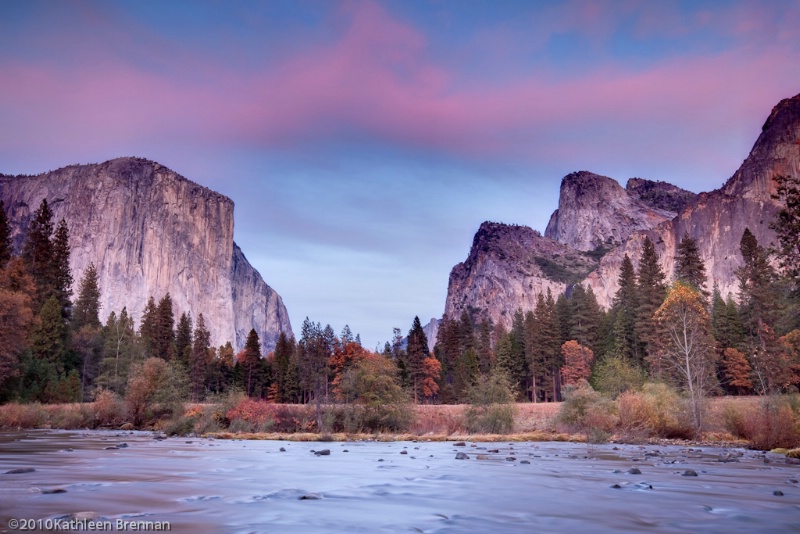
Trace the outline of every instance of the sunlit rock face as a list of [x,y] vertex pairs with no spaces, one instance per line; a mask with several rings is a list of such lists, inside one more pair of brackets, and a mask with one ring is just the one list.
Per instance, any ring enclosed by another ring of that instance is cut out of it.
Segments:
[[466,261],[455,266],[451,271],[444,317],[458,318],[465,309],[478,314],[479,318],[489,318],[495,323],[510,328],[514,313],[518,308],[523,311],[534,310],[538,295],[550,291],[554,298],[565,291],[568,284],[582,280],[596,265],[596,261],[582,252],[543,236],[538,232],[528,227],[485,222],[480,227],[474,238],[472,248]]
[[[625,189],[613,179],[585,171],[570,174],[563,178],[561,185],[558,209],[553,213],[544,235],[580,251],[607,250],[621,243],[635,231],[649,229],[672,218],[678,213],[659,206],[659,203],[647,203],[637,192],[654,192],[654,188],[646,191],[647,185],[658,183],[641,180],[633,181],[631,190]],[[665,191],[665,198],[669,198],[669,193]],[[663,186],[660,190],[666,190]]]
[[138,158],[120,158],[100,164],[75,165],[35,176],[0,176],[0,192],[11,221],[15,247],[20,250],[29,221],[43,199],[47,199],[57,221],[64,217],[69,227],[72,250],[70,263],[75,281],[74,290],[89,264],[93,262],[98,271],[101,291],[101,320],[112,311],[119,312],[124,305],[137,321],[151,295],[157,300],[169,292],[173,300],[176,317],[185,311],[195,317],[202,313],[216,346],[231,340],[238,349],[243,346],[248,332],[255,327],[266,350],[273,347],[280,331],[291,332],[288,315],[279,295],[267,285],[233,242],[234,204],[230,199],[186,179],[158,163]]
[[[706,267],[709,289],[716,283],[723,295],[738,293],[738,281],[735,274],[742,261],[739,246],[744,229],[748,227],[762,245],[768,246],[775,241],[774,231],[769,228],[780,208],[779,202],[771,197],[776,191],[775,176],[782,175],[800,177],[800,95],[782,101],[773,109],[748,157],[732,177],[719,189],[699,195],[688,203],[679,215],[649,231],[661,260],[661,264],[668,276],[674,274],[674,259],[679,241],[687,234],[696,240]],[[623,255],[627,253],[636,264],[641,253],[643,233],[636,233],[628,238],[625,243],[602,258],[599,269],[590,275],[585,284],[592,286],[602,305],[609,306],[618,287],[617,280]]]
[[772,196],[776,189],[774,177],[778,175],[800,176],[800,99],[800,95],[782,101],[772,110],[750,154],[738,170],[720,189],[697,195],[667,183],[634,178],[623,188],[613,179],[584,171],[573,173],[563,178],[558,209],[553,214],[543,237],[528,227],[484,223],[476,235],[467,261],[452,268],[444,316],[457,317],[463,309],[477,310],[508,328],[515,309],[534,309],[537,294],[550,290],[555,297],[576,282],[592,288],[600,304],[609,308],[618,289],[619,270],[626,253],[637,268],[645,237],[649,236],[655,245],[663,269],[670,280],[674,272],[674,260],[680,240],[686,235],[695,239],[707,270],[709,290],[715,282],[723,294],[738,295],[736,271],[741,264],[739,245],[744,228],[749,228],[763,246],[774,243],[775,234],[769,227],[781,206]]

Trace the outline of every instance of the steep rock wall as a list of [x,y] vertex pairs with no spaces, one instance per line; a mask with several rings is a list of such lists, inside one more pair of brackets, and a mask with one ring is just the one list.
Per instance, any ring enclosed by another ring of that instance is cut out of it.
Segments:
[[100,164],[71,166],[36,176],[0,176],[0,193],[10,218],[15,246],[19,249],[31,218],[43,198],[47,199],[57,221],[64,217],[69,226],[72,251],[70,263],[75,281],[75,290],[88,265],[93,262],[98,271],[101,293],[101,319],[105,319],[111,311],[119,312],[124,305],[137,321],[150,295],[158,299],[169,291],[174,303],[176,315],[186,311],[196,315],[202,312],[215,345],[231,340],[239,349],[250,328],[257,328],[266,349],[271,347],[281,329],[291,334],[291,327],[281,300],[239,252],[240,260],[236,261],[237,248],[233,241],[233,202],[228,198],[192,182],[157,163],[137,158],[120,158]]

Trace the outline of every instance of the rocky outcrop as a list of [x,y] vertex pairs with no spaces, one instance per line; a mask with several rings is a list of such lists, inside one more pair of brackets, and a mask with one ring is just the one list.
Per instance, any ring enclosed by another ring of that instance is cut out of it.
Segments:
[[639,199],[637,195],[631,195],[613,179],[585,171],[581,171],[565,176],[562,180],[558,208],[552,215],[545,231],[546,236],[581,251],[596,251],[599,255],[623,242],[635,231],[649,229],[674,217],[677,213],[656,207]]
[[422,328],[425,334],[428,342],[428,347],[431,352],[436,344],[440,325],[440,319],[433,318]]
[[[665,272],[670,278],[674,272],[674,259],[679,241],[687,234],[696,240],[709,278],[709,289],[715,282],[723,295],[738,295],[738,282],[735,272],[741,264],[739,245],[744,228],[749,228],[763,246],[773,244],[775,234],[769,227],[780,208],[779,202],[771,197],[775,190],[774,176],[785,175],[800,178],[800,95],[782,101],[773,109],[748,157],[737,171],[720,189],[701,194],[688,203],[678,216],[648,231],[655,245]],[[594,289],[600,303],[609,306],[617,289],[617,280],[623,256],[626,252],[636,265],[645,233],[631,235],[620,247],[603,257],[597,272],[591,274],[585,283]]]
[[230,199],[190,181],[157,163],[139,158],[120,158],[100,164],[71,166],[36,176],[0,176],[0,193],[10,217],[15,247],[19,250],[30,219],[44,197],[48,200],[57,221],[64,217],[69,226],[72,251],[70,262],[76,286],[88,265],[93,262],[98,270],[101,293],[101,318],[124,307],[138,320],[150,295],[158,299],[169,291],[177,313],[190,312],[195,316],[202,312],[216,346],[230,340],[240,349],[250,329],[257,329],[265,349],[271,348],[281,330],[291,334],[291,326],[281,299],[262,279],[233,242],[234,206]]
[[625,189],[629,196],[639,200],[650,207],[668,212],[675,215],[680,212],[698,195],[666,182],[660,181],[655,181],[639,178],[630,178],[627,183]]
[[483,222],[475,236],[470,253],[466,261],[455,266],[451,271],[444,316],[458,318],[464,310],[471,308],[480,318],[489,318],[495,323],[510,328],[514,312],[519,308],[523,311],[534,310],[538,294],[544,294],[549,290],[555,297],[564,292],[568,284],[580,281],[598,265],[592,258],[581,252],[543,236],[537,231],[525,226],[515,226],[489,222]]
[[[695,239],[709,275],[709,289],[715,282],[724,296],[738,293],[736,271],[741,264],[739,245],[744,228],[749,228],[764,247],[772,244],[775,236],[769,227],[781,206],[771,197],[775,190],[774,176],[787,175],[800,178],[800,99],[800,95],[782,101],[773,109],[749,155],[737,172],[718,190],[697,195],[667,183],[632,178],[624,189],[613,179],[582,171],[568,175],[562,181],[559,206],[550,219],[545,235],[560,243],[555,243],[529,228],[484,223],[476,235],[468,259],[451,270],[445,316],[457,316],[463,308],[479,309],[508,328],[515,309],[533,309],[537,293],[550,289],[555,296],[576,280],[584,268],[591,268],[591,258],[601,258],[598,266],[581,282],[593,289],[600,304],[609,307],[618,288],[618,277],[624,255],[628,254],[637,269],[645,237],[649,236],[655,245],[662,267],[670,279],[674,272],[674,260],[680,240],[687,234]],[[568,277],[560,267],[570,265]]]

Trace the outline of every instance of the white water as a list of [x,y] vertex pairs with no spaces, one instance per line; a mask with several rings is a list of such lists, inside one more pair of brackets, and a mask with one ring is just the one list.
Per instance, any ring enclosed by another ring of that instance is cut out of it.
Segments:
[[[169,521],[173,532],[317,532],[321,533],[386,532],[480,532],[496,534],[507,532],[800,532],[800,465],[787,465],[782,457],[750,451],[733,451],[742,455],[736,463],[718,462],[729,450],[709,448],[690,450],[675,446],[588,445],[561,443],[478,443],[456,448],[452,443],[310,443],[172,438],[158,442],[149,433],[35,431],[0,434],[0,533],[11,519],[43,519],[90,511],[107,520]],[[35,473],[5,474],[9,469],[35,467]],[[315,456],[310,450],[331,449],[330,456]],[[456,452],[466,452],[471,459],[455,460]],[[688,468],[697,471],[698,477],[681,476]],[[642,470],[640,476],[626,473],[633,466]],[[104,450],[123,441],[128,448]],[[63,489],[66,493],[44,494],[42,490]],[[322,499],[300,500],[306,494],[316,494]]]

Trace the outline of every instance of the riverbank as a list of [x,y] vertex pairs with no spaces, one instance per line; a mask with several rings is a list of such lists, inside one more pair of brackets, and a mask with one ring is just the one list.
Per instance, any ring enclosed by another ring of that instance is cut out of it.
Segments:
[[721,397],[708,400],[705,432],[695,435],[688,424],[686,412],[679,400],[642,395],[613,400],[576,397],[565,403],[519,403],[513,406],[513,427],[509,433],[468,432],[466,420],[469,405],[411,405],[405,426],[394,430],[345,428],[352,406],[332,405],[323,407],[327,427],[320,433],[317,428],[315,407],[311,405],[277,405],[240,397],[216,403],[183,405],[168,412],[155,410],[151,418],[135,426],[121,399],[107,396],[92,403],[46,405],[13,403],[0,405],[0,430],[41,429],[143,429],[157,431],[166,435],[207,436],[223,439],[279,440],[296,441],[408,441],[412,440],[494,442],[556,441],[561,442],[655,444],[702,444],[771,450],[780,447],[788,450],[800,447],[800,423],[796,396],[770,400],[756,397]]

